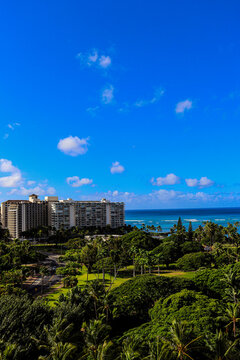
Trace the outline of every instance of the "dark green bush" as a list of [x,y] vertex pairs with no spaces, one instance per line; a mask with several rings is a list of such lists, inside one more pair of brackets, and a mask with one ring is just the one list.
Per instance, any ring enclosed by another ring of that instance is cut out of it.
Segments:
[[110,292],[109,297],[110,308],[114,311],[114,320],[122,327],[131,327],[149,319],[148,311],[153,306],[155,301],[161,298],[165,298],[168,296],[185,288],[191,289],[194,286],[192,281],[178,278],[159,277],[152,275],[146,275],[142,276],[138,276],[126,282]]
[[211,267],[212,262],[213,260],[211,254],[202,252],[196,252],[198,253],[193,253],[187,254],[177,260],[176,264],[177,268],[182,269],[180,270],[188,271],[197,270],[202,267]]

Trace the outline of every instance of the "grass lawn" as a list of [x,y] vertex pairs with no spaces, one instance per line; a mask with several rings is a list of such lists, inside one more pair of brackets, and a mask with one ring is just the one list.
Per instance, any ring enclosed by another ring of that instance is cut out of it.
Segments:
[[[117,279],[113,280],[115,279],[107,273],[105,275],[105,281],[107,287],[111,286],[111,289],[115,288],[132,278],[132,270],[133,266],[129,266],[126,268],[122,269],[119,271]],[[153,274],[158,276],[175,277],[179,277],[188,279],[192,279],[194,275],[194,272],[185,272],[178,270],[161,270],[160,274],[155,273]],[[62,294],[66,295],[70,289],[68,288],[62,288],[64,287],[59,288],[59,284],[57,284],[52,287],[53,291],[55,289],[57,290],[46,296],[50,306],[54,306],[60,295]],[[82,267],[82,274],[76,276],[78,280],[78,286],[82,286],[86,285],[87,281],[87,271],[86,267]],[[90,281],[98,279],[102,280],[102,273],[98,274],[88,274],[88,280]]]
[[[57,284],[52,287],[53,290],[54,288],[57,290],[47,296],[48,301],[50,306],[54,306],[54,304],[58,299],[61,294],[67,295],[67,292],[71,289],[62,287],[58,289],[59,285],[60,284]],[[106,285],[107,287],[111,286],[111,290],[112,289],[118,286],[127,281],[131,277],[121,277],[121,275],[113,282],[114,278],[107,273],[105,275],[105,279]],[[82,286],[86,285],[87,281],[87,271],[86,267],[83,266],[82,270],[82,274],[76,276],[78,280],[78,286]],[[95,274],[89,274],[88,277],[88,281],[96,280],[98,279],[102,280],[102,274],[98,274],[100,275],[93,273]]]
[[186,272],[179,270],[172,270],[168,271],[165,271],[160,273],[160,276],[173,277],[179,277],[189,279],[193,279],[195,272],[193,271]]

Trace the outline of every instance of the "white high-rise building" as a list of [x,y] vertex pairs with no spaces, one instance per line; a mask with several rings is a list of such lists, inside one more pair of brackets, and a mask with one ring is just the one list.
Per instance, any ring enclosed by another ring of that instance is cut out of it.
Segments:
[[70,228],[74,226],[83,227],[98,227],[102,228],[108,226],[115,228],[123,226],[125,222],[124,203],[120,202],[111,202],[104,199],[100,201],[75,201],[71,199],[66,200],[54,201],[49,202],[49,223],[54,228],[58,229],[62,226],[65,228]]
[[9,200],[1,204],[1,222],[3,227],[8,229],[12,238],[16,238],[20,237],[22,232],[26,231],[33,228],[37,228],[39,226],[43,226],[47,225],[48,221],[48,203],[44,201],[39,200],[37,196],[34,194],[29,196],[29,200]]
[[11,235],[14,238],[20,237],[22,232],[40,226],[50,226],[58,230],[63,227],[65,229],[77,226],[81,228],[86,227],[98,227],[103,228],[107,226],[114,228],[124,226],[125,220],[124,203],[120,202],[111,202],[104,199],[100,201],[76,201],[71,199],[63,200],[58,200],[58,196],[46,196],[44,201],[39,200],[37,195],[33,194],[29,196],[29,200],[9,200],[1,204],[1,220],[3,228],[8,228]]

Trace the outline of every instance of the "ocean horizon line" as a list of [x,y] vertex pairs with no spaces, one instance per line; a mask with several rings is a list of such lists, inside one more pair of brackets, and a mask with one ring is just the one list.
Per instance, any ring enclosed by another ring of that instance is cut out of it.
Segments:
[[149,208],[143,209],[145,208],[139,209],[125,209],[125,211],[172,211],[170,210],[177,211],[194,210],[211,210],[228,209],[236,209],[240,210],[240,206],[234,206],[230,207],[208,207],[190,208]]

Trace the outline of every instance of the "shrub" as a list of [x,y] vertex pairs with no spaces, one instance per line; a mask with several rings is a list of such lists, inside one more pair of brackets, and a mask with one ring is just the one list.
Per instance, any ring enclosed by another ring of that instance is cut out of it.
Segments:
[[193,281],[177,278],[159,277],[152,275],[143,275],[129,280],[110,292],[109,297],[110,308],[114,311],[114,319],[120,327],[133,326],[149,319],[148,310],[153,306],[154,302],[160,298],[165,298],[169,295],[179,291],[184,288],[193,288]]
[[72,276],[66,276],[68,277],[64,278],[64,282],[63,280],[64,286],[66,288],[71,288],[75,287],[78,283],[78,281],[76,277]]
[[171,339],[171,335],[170,330],[173,320],[176,320],[178,323],[183,322],[188,324],[188,327],[192,327],[193,337],[196,337],[200,335],[206,334],[210,337],[214,337],[216,329],[219,325],[220,317],[223,311],[220,302],[216,299],[209,298],[209,297],[198,292],[191,290],[184,289],[181,291],[171,295],[166,298],[162,298],[156,302],[153,308],[149,312],[151,317],[151,321],[142,325],[139,327],[128,331],[123,335],[122,339],[133,336],[134,338],[141,339],[147,343],[154,340],[157,336],[161,338],[167,338]]
[[176,264],[177,268],[187,271],[196,270],[202,267],[211,267],[212,262],[212,258],[211,254],[200,252],[196,252],[198,253],[193,253],[187,254],[182,257],[179,259],[178,259]]
[[224,277],[224,270],[222,269],[203,269],[196,272],[193,280],[197,288],[205,294],[212,297],[221,298],[224,293],[225,287],[224,281],[222,281]]
[[74,267],[67,266],[65,267],[61,267],[57,268],[56,273],[56,274],[61,275],[78,275],[82,273],[78,270],[78,269]]
[[197,242],[195,241],[188,241],[184,242],[181,246],[181,250],[183,255],[184,254],[193,253],[203,251],[203,246]]
[[149,234],[145,232],[138,230],[136,230],[122,236],[121,241],[122,239],[123,248],[125,248],[129,249],[133,247],[144,249],[148,251],[159,245],[159,240],[155,238],[154,238]]

